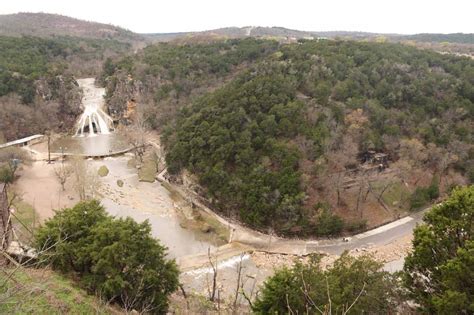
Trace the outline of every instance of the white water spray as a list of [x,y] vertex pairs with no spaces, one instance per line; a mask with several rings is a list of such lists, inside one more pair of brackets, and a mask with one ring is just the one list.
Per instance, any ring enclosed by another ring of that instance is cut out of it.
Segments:
[[93,136],[97,134],[109,134],[111,130],[113,130],[113,119],[102,110],[104,102],[103,97],[105,93],[105,88],[98,88],[94,86],[95,78],[89,78],[85,79],[78,79],[77,82],[84,92],[82,103],[84,110],[77,123],[76,136],[83,136],[88,133],[89,136]]

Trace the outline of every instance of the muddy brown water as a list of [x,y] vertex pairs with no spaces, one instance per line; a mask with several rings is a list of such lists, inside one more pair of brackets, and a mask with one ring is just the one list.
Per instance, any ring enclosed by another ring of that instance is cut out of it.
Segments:
[[[199,253],[206,252],[208,248],[215,249],[214,243],[208,240],[204,240],[197,231],[190,230],[182,227],[177,207],[169,191],[158,182],[150,183],[139,182],[136,174],[136,170],[127,166],[127,161],[131,158],[126,156],[119,157],[111,157],[100,160],[89,160],[91,166],[97,169],[104,164],[109,170],[109,174],[101,179],[102,185],[100,191],[103,197],[101,201],[109,214],[119,217],[130,217],[138,222],[142,222],[148,220],[151,226],[152,234],[156,238],[169,249],[169,257],[176,258]],[[117,186],[117,180],[122,180],[124,183],[123,187]]]
[[51,149],[52,153],[78,154],[88,156],[104,156],[127,150],[130,147],[124,137],[116,133],[110,134],[100,134],[92,136],[64,136],[55,141],[51,145]]

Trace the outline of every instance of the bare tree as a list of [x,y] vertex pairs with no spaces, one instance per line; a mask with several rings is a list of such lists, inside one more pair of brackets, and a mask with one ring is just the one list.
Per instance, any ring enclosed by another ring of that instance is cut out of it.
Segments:
[[15,179],[16,173],[19,168],[21,164],[30,164],[31,159],[27,152],[21,148],[11,147],[0,149],[0,166],[4,166],[7,167],[10,173],[13,181]]
[[75,181],[74,186],[81,200],[85,200],[89,198],[94,198],[96,195],[100,187],[100,180],[96,170],[90,168],[86,162],[82,157],[77,156],[72,159],[71,165],[74,176]]
[[[28,267],[33,268],[43,266],[43,272],[47,270],[46,264],[50,249],[65,241],[67,237],[63,239],[57,240],[47,247],[46,246],[35,250],[25,245],[21,245],[16,253],[12,253],[4,249],[0,249],[0,257],[7,261],[11,267],[4,267],[0,268],[0,295],[0,305],[15,305],[16,310],[25,312],[23,301],[28,301],[28,304],[35,305],[34,301],[38,301],[44,297],[49,291],[47,287],[47,274],[44,272],[41,276],[40,281],[25,281],[25,277],[29,277],[29,275],[23,271]],[[38,310],[32,309],[25,313],[34,313]]]
[[244,269],[243,264],[243,260],[244,254],[241,254],[240,256],[240,260],[236,270],[237,273],[236,288],[234,296],[233,305],[234,311],[236,311],[239,294],[240,293],[243,286],[242,280],[242,270]]
[[44,132],[47,138],[47,143],[48,159],[48,164],[52,164],[51,163],[51,132],[50,130],[47,130]]
[[217,251],[216,253],[214,262],[212,261],[212,257],[210,247],[208,249],[208,257],[209,263],[212,269],[212,289],[211,287],[210,289],[208,285],[209,297],[209,300],[213,302],[215,301],[216,296],[217,284],[218,268],[217,255]]
[[147,141],[147,130],[145,122],[144,116],[141,110],[141,106],[137,106],[137,110],[135,114],[131,118],[132,123],[128,126],[122,129],[121,133],[124,137],[129,145],[130,145],[135,156],[135,159],[141,163],[143,163],[143,158],[145,153]]
[[67,165],[64,165],[63,163],[59,166],[54,168],[54,172],[60,183],[62,188],[62,191],[65,191],[65,185],[68,179],[72,174],[73,172],[73,168]]

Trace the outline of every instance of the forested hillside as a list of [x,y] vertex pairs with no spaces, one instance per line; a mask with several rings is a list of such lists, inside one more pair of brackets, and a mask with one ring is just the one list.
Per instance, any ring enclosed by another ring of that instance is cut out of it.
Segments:
[[245,40],[214,41],[192,45],[181,45],[162,43],[146,47],[143,51],[135,55],[122,58],[114,61],[110,59],[105,63],[103,74],[101,79],[107,87],[107,100],[110,112],[114,117],[119,118],[126,112],[128,101],[133,100],[139,100],[143,105],[144,116],[153,128],[161,128],[176,117],[177,110],[183,106],[189,104],[190,100],[205,93],[230,80],[235,74],[275,51],[278,46],[278,42],[257,40],[250,38]]
[[75,80],[76,76],[95,76],[100,70],[100,66],[108,56],[114,56],[128,52],[131,48],[130,44],[107,40],[84,39],[68,37],[61,37],[53,39],[45,39],[34,37],[12,37],[0,36],[0,112],[2,119],[0,123],[0,128],[4,134],[1,138],[8,140],[43,132],[48,129],[61,129],[66,131],[73,126],[76,116],[81,112],[79,107],[82,95]]
[[[338,233],[343,229],[356,230],[368,225],[377,225],[424,206],[454,185],[473,181],[473,150],[472,138],[474,106],[474,63],[470,59],[444,55],[396,44],[368,43],[345,41],[302,41],[296,44],[280,45],[274,42],[247,39],[200,45],[160,45],[147,48],[141,58],[136,60],[128,67],[113,66],[108,80],[116,81],[121,73],[131,74],[131,80],[145,91],[136,95],[147,95],[148,118],[161,116],[149,115],[154,111],[167,114],[166,119],[151,125],[161,128],[166,121],[170,127],[165,134],[169,168],[174,175],[185,169],[196,175],[210,201],[227,215],[236,217],[251,226],[263,229],[269,227],[286,234],[324,235]],[[256,53],[245,54],[238,51],[250,43]],[[177,117],[173,111],[185,107]],[[109,89],[113,98],[114,89]]]
[[30,36],[52,38],[66,36],[94,39],[115,40],[126,42],[135,42],[144,40],[141,36],[125,29],[111,25],[81,20],[57,14],[39,13],[19,13],[15,14],[0,15],[0,35],[7,36]]
[[454,33],[452,34],[418,34],[406,36],[402,38],[423,42],[446,42],[451,43],[470,44],[474,44],[474,34]]

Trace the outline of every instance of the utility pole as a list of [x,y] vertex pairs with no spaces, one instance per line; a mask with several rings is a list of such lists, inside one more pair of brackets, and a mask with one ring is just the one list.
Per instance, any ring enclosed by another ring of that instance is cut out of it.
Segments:
[[46,133],[48,141],[47,144],[48,142],[48,164],[51,164],[51,152],[50,148],[51,136],[50,131],[46,131]]

